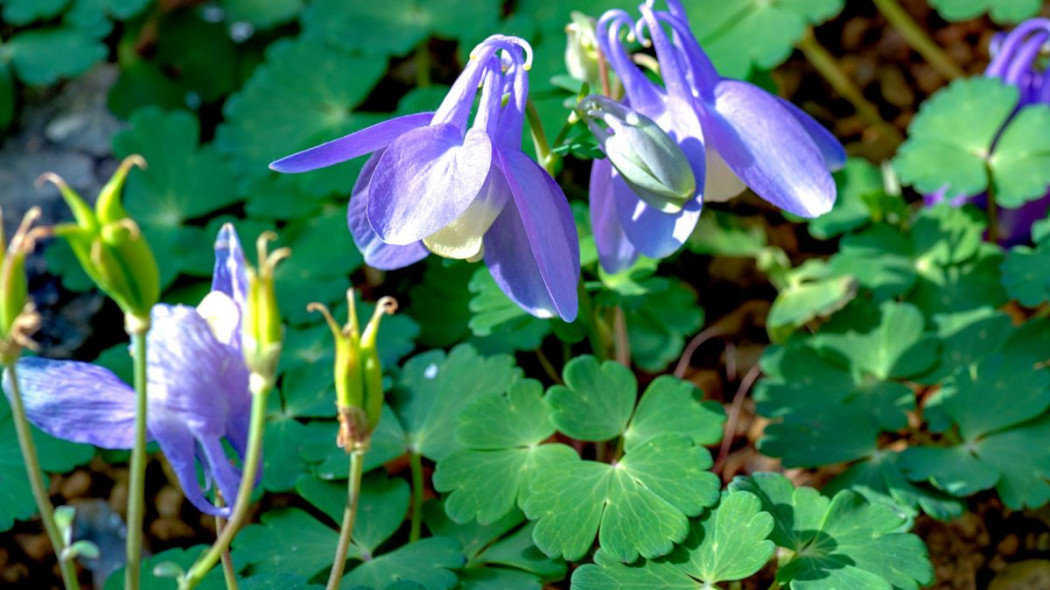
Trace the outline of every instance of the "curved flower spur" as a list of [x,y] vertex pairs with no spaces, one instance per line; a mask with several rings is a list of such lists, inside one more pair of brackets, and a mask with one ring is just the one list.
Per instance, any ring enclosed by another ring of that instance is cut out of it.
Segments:
[[[197,307],[157,304],[151,310],[152,328],[148,335],[148,429],[150,440],[156,441],[173,468],[189,501],[204,513],[227,516],[231,508],[215,506],[205,498],[197,479],[197,462],[203,463],[206,480],[215,482],[229,505],[234,505],[241,477],[224,452],[222,438],[228,441],[243,461],[247,443],[251,404],[248,372],[241,351],[241,319],[244,315],[247,278],[243,253],[233,226],[226,223],[219,232],[215,246],[216,262],[211,291]],[[16,365],[28,419],[44,431],[59,438],[109,449],[129,449],[134,445],[135,391],[107,369],[89,363],[24,357]],[[5,390],[10,375],[4,374]]]
[[[592,220],[605,269],[615,271],[628,267],[638,252],[657,259],[676,251],[690,235],[699,216],[700,200],[724,201],[750,187],[756,194],[782,209],[801,216],[814,217],[829,211],[837,193],[830,172],[844,165],[845,149],[831,134],[797,107],[746,82],[720,77],[689,28],[684,10],[678,0],[668,0],[669,11],[654,11],[652,0],[639,7],[643,17],[637,23],[622,10],[607,11],[598,22],[598,41],[617,75],[623,80],[628,105],[654,120],[678,142],[693,168],[701,190],[695,205],[672,215],[650,208],[623,182],[607,161],[596,161],[591,178]],[[623,27],[654,47],[664,87],[657,86],[631,61],[620,37]],[[670,26],[670,39],[663,26]],[[614,207],[616,215],[605,210]]]
[[[577,314],[577,286],[580,263],[576,228],[564,192],[544,170],[521,151],[531,49],[527,42],[515,37],[493,35],[474,48],[469,61],[436,112],[401,116],[273,162],[271,168],[282,173],[306,172],[371,153],[352,191],[347,218],[350,230],[368,265],[381,269],[398,269],[424,258],[430,252],[447,257],[475,261],[483,258],[500,288],[523,309],[539,317],[558,317],[571,322]],[[467,126],[479,84],[481,88],[477,113]]]

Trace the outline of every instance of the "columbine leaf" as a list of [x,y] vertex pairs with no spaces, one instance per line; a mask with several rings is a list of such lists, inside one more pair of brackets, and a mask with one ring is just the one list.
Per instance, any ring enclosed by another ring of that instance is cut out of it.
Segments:
[[913,304],[885,302],[876,309],[865,305],[855,305],[835,317],[815,339],[818,347],[836,352],[850,360],[853,371],[869,375],[881,380],[911,377],[929,370],[937,361],[938,345],[935,338],[924,332],[925,322],[922,314]]
[[941,342],[941,358],[937,368],[919,379],[922,383],[935,384],[955,373],[960,367],[968,366],[988,356],[998,352],[1015,331],[1010,318],[1007,314],[987,308],[978,308],[969,312],[939,315],[934,318],[937,328],[937,335]]
[[935,7],[940,15],[948,21],[960,21],[972,19],[988,12],[995,22],[1002,24],[1019,22],[1037,14],[1042,4],[1040,0],[931,0],[930,4]]
[[593,356],[582,356],[567,363],[563,371],[565,385],[551,387],[547,395],[547,401],[551,408],[551,419],[557,429],[572,438],[587,441],[601,441],[613,439],[623,433],[632,412],[637,393],[637,382],[629,369],[614,361],[606,361],[600,364]]
[[474,341],[479,347],[492,352],[513,352],[519,350],[533,350],[540,347],[544,339],[550,333],[550,322],[539,319],[526,312],[506,296],[492,277],[486,267],[477,268],[469,284],[469,290],[473,295],[469,303],[469,309],[473,315],[470,319],[468,325],[473,333],[479,339]]
[[484,525],[503,518],[526,501],[534,474],[548,464],[569,459],[574,456],[572,449],[560,444],[539,444],[555,432],[549,416],[549,409],[542,396],[542,386],[534,380],[524,380],[511,385],[506,395],[492,394],[477,398],[461,412],[455,436],[464,449],[454,451],[438,462],[433,481],[436,490],[450,493],[445,503],[445,509],[450,517],[457,522],[464,523],[474,519]]
[[[389,478],[383,473],[373,473],[363,479],[358,502],[358,514],[363,517],[356,520],[352,536],[352,543],[349,550],[349,558],[361,560],[370,559],[378,547],[395,533],[403,522],[408,511],[411,492],[407,482],[400,478]],[[347,500],[347,484],[346,480],[328,481],[304,475],[296,483],[296,493],[330,517],[334,523],[341,523]]]
[[767,237],[761,226],[745,227],[738,216],[719,211],[712,211],[699,218],[697,225],[686,244],[689,249],[698,254],[706,254],[722,256],[736,256],[747,257],[756,256],[767,244]]
[[[268,47],[265,63],[258,67],[240,92],[229,99],[223,108],[226,119],[217,131],[216,148],[230,156],[237,172],[247,179],[272,174],[266,166],[277,156],[288,154],[344,135],[380,121],[381,116],[352,112],[365,98],[386,69],[386,62],[350,54],[316,39],[279,40]],[[294,177],[299,189],[308,194],[323,196],[333,193],[345,194],[354,181],[363,159],[352,164],[335,166]]]
[[[477,42],[494,28],[500,15],[499,4],[495,2],[473,2],[469,0],[396,0],[385,4],[349,3],[338,0],[320,0],[312,3],[301,18],[306,36],[321,39],[352,51],[360,51],[374,55],[405,55],[431,35],[469,42]],[[463,18],[468,13],[471,18]]]
[[420,322],[421,331],[419,339],[421,344],[433,348],[440,348],[450,346],[465,339],[470,333],[468,322],[473,318],[468,306],[472,296],[467,287],[475,272],[475,266],[464,262],[433,256],[425,261],[426,268],[422,280],[416,283],[409,291],[409,303],[404,312]]
[[770,310],[767,320],[767,328],[773,340],[779,342],[785,339],[795,330],[820,317],[827,317],[841,309],[856,296],[858,283],[853,276],[833,276],[831,271],[824,262],[817,260],[810,260],[787,273],[788,284],[779,292]]
[[60,14],[70,2],[70,0],[6,0],[3,4],[3,19],[6,24],[17,26],[23,26],[39,20],[50,19]]
[[267,424],[263,443],[267,451],[263,456],[263,466],[262,487],[268,491],[277,492],[287,491],[293,488],[299,475],[309,472],[309,464],[301,456],[302,450],[318,445],[330,445],[334,447],[338,428],[334,422],[315,421],[304,424],[287,415],[271,415],[270,420]]
[[425,590],[450,590],[457,586],[457,575],[452,571],[462,567],[465,559],[458,549],[459,545],[455,540],[442,537],[430,537],[401,547],[391,552],[360,564],[347,574],[342,581],[339,588],[352,588],[361,587],[376,590],[388,588],[393,584],[403,580],[410,580]]
[[1036,417],[1050,406],[1050,376],[1046,371],[1034,369],[1035,361],[1032,357],[1017,354],[1009,355],[998,354],[983,359],[968,369],[960,370],[945,388],[943,405],[946,412],[960,428],[960,433],[965,441],[973,442],[986,435]]
[[650,439],[632,450],[616,465],[584,461],[577,458],[549,465],[534,477],[530,495],[525,505],[526,515],[537,523],[532,537],[539,548],[550,556],[561,556],[570,561],[579,559],[589,550],[597,534],[602,549],[624,562],[631,562],[640,557],[653,558],[667,553],[689,533],[689,516],[695,516],[718,499],[718,477],[706,470],[711,464],[710,454],[704,448],[695,446],[690,439],[679,435],[665,435]]
[[1025,246],[1017,246],[1008,252],[1002,265],[1003,284],[1009,296],[1025,306],[1034,308],[1050,299],[1050,275],[1047,271],[1050,266],[1050,243],[1041,243],[1035,249]]
[[872,456],[877,450],[877,437],[881,429],[874,417],[855,406],[830,406],[815,414],[793,416],[767,426],[757,448],[764,454],[780,458],[786,467],[813,467],[835,463],[847,462]]
[[460,413],[472,401],[487,394],[502,393],[521,377],[521,371],[514,367],[513,358],[506,356],[480,357],[470,346],[462,345],[453,349],[447,356],[442,351],[433,351],[411,358],[404,366],[401,380],[388,395],[388,399],[404,427],[409,447],[432,460],[439,461],[459,447],[454,437],[456,423]]
[[[398,419],[389,406],[384,404],[379,424],[372,434],[371,445],[364,458],[363,470],[367,472],[403,455],[406,451],[406,437]],[[304,461],[312,465],[312,472],[321,479],[329,480],[348,478],[349,463],[344,450],[332,444],[332,438],[318,438],[300,446],[299,457]]]
[[324,586],[308,584],[307,579],[299,575],[283,572],[258,575],[253,575],[249,578],[237,581],[239,590],[323,590]]
[[795,552],[795,556],[777,569],[777,581],[795,590],[879,589],[914,590],[933,581],[934,573],[925,545],[916,535],[898,532],[905,518],[887,506],[869,503],[859,494],[844,490],[829,499],[811,488],[795,488],[785,476],[771,473],[760,473],[747,478],[738,478],[730,484],[730,490],[751,492],[760,498],[764,510],[773,515],[775,523],[771,539],[777,546]]
[[857,463],[831,481],[823,488],[824,493],[833,495],[840,490],[848,489],[860,493],[873,503],[881,503],[889,505],[910,517],[916,516],[918,508],[931,516],[940,520],[949,520],[961,516],[966,510],[965,503],[936,490],[918,486],[908,480],[900,468],[899,453],[879,451],[873,454],[871,458]]
[[20,32],[7,39],[0,48],[0,59],[10,62],[18,78],[23,82],[30,85],[46,85],[51,84],[62,78],[78,76],[106,57],[107,49],[104,43],[81,31],[68,28],[44,28]]
[[912,255],[912,247],[907,237],[895,228],[885,224],[876,224],[860,232],[844,236],[840,243],[840,250],[829,261],[829,267],[835,274],[852,276],[861,286],[873,292],[876,299],[881,301],[897,297],[908,292],[915,283],[918,277]]
[[257,573],[274,572],[292,572],[304,575],[310,578],[331,566],[334,550],[338,542],[339,533],[301,510],[293,508],[283,508],[263,513],[261,523],[247,526],[234,538],[232,555],[235,561],[243,566],[250,564]]
[[1050,107],[1040,104],[1028,105],[1013,115],[1018,99],[1018,89],[993,78],[958,79],[923,105],[909,127],[909,139],[900,149],[894,165],[903,182],[914,185],[920,191],[929,193],[947,187],[949,195],[974,195],[987,190],[990,181],[994,181],[995,197],[1004,206],[1015,207],[1044,194],[1050,178],[1047,168],[1050,146]]
[[[199,545],[184,549],[176,548],[170,549],[144,559],[140,566],[140,590],[171,590],[175,585],[175,581],[168,577],[156,577],[154,569],[158,564],[171,563],[184,571],[189,569],[198,557],[207,550],[207,546]],[[216,568],[207,574],[197,588],[204,590],[222,590],[226,588],[222,573]],[[124,568],[122,567],[109,574],[103,590],[122,590],[124,586]]]
[[573,590],[603,590],[611,588],[668,588],[697,590],[717,589],[720,582],[739,580],[749,577],[763,567],[772,555],[775,547],[767,538],[774,527],[772,515],[762,511],[761,503],[757,497],[747,492],[733,492],[724,494],[719,505],[706,513],[702,519],[693,521],[689,536],[671,555],[639,564],[625,565],[601,551],[595,557],[595,564],[582,566],[573,575],[572,584]]
[[629,451],[644,442],[662,434],[678,434],[690,437],[696,445],[715,445],[722,439],[725,416],[722,406],[714,401],[701,402],[696,398],[703,393],[690,383],[667,376],[661,376],[654,380],[645,391],[623,436],[625,450]]
[[734,0],[706,5],[706,10],[692,12],[691,24],[698,38],[723,76],[742,79],[747,77],[753,68],[771,70],[784,61],[792,52],[796,43],[803,37],[809,25],[817,25],[839,13],[844,4],[844,0],[799,0],[757,3],[746,0]]

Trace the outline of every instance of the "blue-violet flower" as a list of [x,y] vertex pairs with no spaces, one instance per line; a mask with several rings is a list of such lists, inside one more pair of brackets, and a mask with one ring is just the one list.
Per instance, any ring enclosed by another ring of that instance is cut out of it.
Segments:
[[[241,321],[244,311],[246,287],[245,259],[233,227],[227,224],[220,231],[215,245],[216,261],[212,290],[197,307],[159,304],[152,306],[147,358],[149,440],[157,442],[174,470],[190,503],[207,514],[226,515],[236,500],[241,474],[224,453],[222,439],[226,439],[243,461],[246,450],[251,404],[248,373],[241,351]],[[89,363],[24,357],[16,365],[28,419],[44,431],[56,437],[109,449],[130,449],[134,446],[135,391],[109,370]],[[198,461],[204,464],[207,481],[215,481],[228,506],[220,509],[206,499],[198,482],[196,468]],[[11,376],[4,372],[5,390]]]
[[[484,259],[496,282],[513,301],[534,315],[572,320],[576,317],[579,250],[576,229],[566,197],[556,182],[521,150],[531,48],[522,38],[495,35],[480,43],[436,112],[398,117],[276,161],[270,167],[278,172],[306,172],[373,152],[352,190],[348,214],[349,228],[368,265],[382,269],[404,268],[432,252],[446,257],[471,260]],[[467,123],[480,84],[481,95],[474,121]]]

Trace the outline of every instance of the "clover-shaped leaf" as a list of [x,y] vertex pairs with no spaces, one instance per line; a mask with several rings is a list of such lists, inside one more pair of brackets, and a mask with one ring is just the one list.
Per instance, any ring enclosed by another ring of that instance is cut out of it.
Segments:
[[821,260],[810,260],[787,273],[787,283],[778,294],[770,310],[767,320],[767,328],[774,341],[782,341],[793,331],[820,317],[826,317],[841,309],[856,296],[858,283],[854,276],[834,276],[831,270]]
[[1002,250],[995,244],[982,243],[975,256],[963,263],[946,267],[931,265],[922,269],[914,291],[909,296],[909,300],[919,307],[928,316],[946,313],[956,313],[983,307],[998,307],[1007,301],[1008,297],[1001,284],[1000,268],[1003,260]]
[[506,395],[492,394],[477,398],[460,413],[456,437],[463,448],[452,452],[439,462],[433,478],[435,489],[450,493],[445,503],[445,510],[452,519],[461,523],[475,519],[484,526],[504,517],[517,506],[523,506],[529,492],[529,485],[535,473],[549,463],[571,459],[574,455],[572,448],[559,444],[539,444],[555,433],[548,407],[542,396],[542,386],[534,380],[524,380],[511,385]]
[[579,559],[589,550],[597,534],[602,549],[620,561],[631,562],[640,557],[653,558],[670,552],[674,544],[684,540],[689,530],[689,517],[696,516],[717,500],[719,484],[717,476],[705,470],[712,465],[710,454],[687,437],[674,433],[651,438],[631,450],[615,465],[580,460],[576,457],[550,464],[534,476],[530,495],[525,504],[526,515],[537,523],[532,537],[538,547],[550,556],[561,556],[570,561]]
[[412,358],[404,365],[399,383],[387,396],[405,431],[407,444],[410,448],[432,460],[439,461],[460,447],[454,436],[457,420],[460,414],[470,402],[487,394],[502,393],[521,377],[521,372],[514,365],[512,356],[481,357],[471,346],[460,345],[446,355],[440,351],[431,351]]
[[51,84],[62,78],[67,78],[81,75],[107,56],[107,47],[95,37],[77,29],[62,27],[32,29],[17,33],[4,41],[0,49],[0,59],[10,63],[19,79],[28,85],[46,85]]
[[571,438],[587,441],[602,441],[614,438],[623,432],[631,415],[637,393],[637,382],[629,369],[614,361],[606,361],[600,364],[593,356],[582,356],[567,363],[563,371],[565,384],[552,387],[546,396],[551,408],[551,419],[556,427]]
[[[495,2],[472,2],[468,0],[395,0],[385,4],[349,3],[338,0],[321,0],[312,2],[302,17],[304,31],[308,37],[318,38],[349,50],[381,55],[404,55],[432,35],[470,42],[480,41],[495,26],[500,16],[499,4]],[[468,13],[471,18],[463,18]]]
[[959,370],[944,388],[939,407],[957,426],[962,443],[951,447],[911,447],[902,453],[901,466],[909,477],[916,480],[928,480],[937,487],[953,495],[964,496],[996,486],[1008,506],[1015,508],[1025,505],[1034,506],[1050,497],[1050,485],[1045,482],[1045,475],[1050,468],[1050,454],[1034,447],[1034,437],[1046,432],[1045,420],[1030,421],[1050,409],[1050,376],[1043,369],[1036,369],[1033,357],[1020,354],[995,354]]
[[261,485],[266,490],[276,492],[287,491],[293,488],[299,475],[309,471],[309,463],[300,456],[304,450],[319,445],[327,445],[334,446],[338,427],[334,422],[314,421],[305,424],[286,414],[271,415],[264,436],[263,443],[267,451],[263,456],[263,472]]
[[[918,379],[922,383],[936,384],[956,372],[961,367],[968,366],[985,357],[1000,351],[1003,346],[1015,332],[1009,315],[982,306],[971,311],[952,314],[940,314],[934,317],[937,328],[937,335],[941,343],[940,361],[936,369]],[[925,417],[929,420],[928,413]]]
[[951,21],[961,21],[975,18],[989,12],[992,19],[999,24],[1015,23],[1037,15],[1042,4],[1041,0],[931,0],[930,3],[944,19]]
[[711,590],[721,588],[720,582],[740,580],[751,576],[764,566],[773,554],[775,547],[767,538],[774,527],[772,515],[762,511],[761,501],[751,493],[738,491],[724,493],[718,506],[706,512],[702,518],[692,522],[690,533],[683,543],[667,556],[639,564],[625,565],[600,550],[595,557],[595,564],[582,566],[573,575],[572,584],[573,590],[604,590],[610,588],[671,588]]
[[[293,508],[283,508],[264,513],[259,524],[248,526],[235,537],[233,555],[235,563],[252,566],[252,572],[263,573],[297,572],[311,578],[330,567],[334,548],[338,541],[338,532],[301,510]],[[456,584],[456,577],[452,570],[463,565],[463,557],[458,550],[458,544],[455,540],[439,537],[433,537],[405,545],[391,552],[376,556],[362,554],[359,558],[367,559],[354,567],[342,580],[340,587],[381,589],[398,580],[407,579],[415,581],[428,590],[451,590]]]
[[1018,246],[1008,251],[1002,266],[1003,284],[1010,297],[1027,307],[1036,307],[1050,299],[1050,275],[1047,271],[1050,266],[1050,243],[1044,242],[1033,248],[1025,246]]
[[857,233],[845,235],[840,242],[840,250],[829,260],[829,267],[835,274],[852,276],[861,286],[873,292],[877,300],[884,300],[896,297],[909,291],[917,280],[917,272],[912,257],[913,251],[909,238],[896,229],[886,224],[876,224]]
[[929,370],[937,361],[938,344],[933,336],[925,333],[925,323],[922,313],[913,305],[905,303],[884,302],[877,309],[863,304],[854,305],[836,316],[815,339],[818,347],[838,353],[847,358],[853,371],[882,380],[911,377]]
[[881,429],[876,419],[860,407],[848,405],[844,406],[829,406],[816,413],[801,414],[767,425],[763,437],[759,442],[758,449],[764,454],[780,458],[786,467],[811,467],[857,460],[872,456],[877,450],[877,438]]
[[[400,478],[389,478],[383,473],[374,473],[362,479],[357,514],[368,517],[356,519],[348,555],[350,559],[364,560],[371,559],[377,548],[395,533],[404,520],[409,508],[410,490],[407,482]],[[347,499],[347,484],[346,480],[326,481],[304,474],[296,483],[296,492],[302,497],[331,518],[337,524],[342,521]]]
[[887,504],[911,516],[917,515],[917,508],[939,520],[948,520],[961,516],[966,510],[965,503],[944,493],[926,486],[917,485],[908,480],[900,468],[899,453],[880,451],[875,453],[868,459],[857,463],[828,483],[823,489],[824,493],[832,495],[841,490],[850,490],[860,493],[871,502]]
[[40,20],[50,19],[60,14],[69,4],[71,0],[8,0],[3,3],[3,9],[2,13],[4,22],[10,25],[21,26]]
[[[268,46],[265,62],[259,66],[239,93],[230,97],[223,108],[226,119],[217,132],[215,145],[221,151],[229,155],[237,172],[247,179],[273,174],[266,168],[272,159],[336,138],[380,121],[382,116],[354,112],[386,70],[386,62],[352,54],[318,40],[280,40]],[[339,165],[295,177],[299,190],[312,195],[323,196],[334,193],[345,194],[353,184],[362,160],[348,165]]]
[[754,68],[770,70],[782,63],[792,52],[796,43],[801,40],[809,26],[816,25],[835,16],[843,8],[844,0],[778,0],[758,3],[747,0],[732,0],[705,5],[705,10],[693,10],[691,16],[691,24],[698,38],[723,76],[734,78],[747,78]]
[[979,194],[992,186],[998,203],[1012,208],[1043,195],[1050,179],[1050,107],[1040,104],[1027,105],[1014,115],[1019,98],[1018,89],[993,78],[958,79],[925,103],[909,127],[909,139],[900,149],[893,163],[903,182],[914,185],[919,191],[931,193],[946,187],[949,196]]
[[696,445],[715,445],[722,439],[725,414],[720,404],[712,401],[700,402],[697,398],[701,392],[690,383],[665,375],[657,378],[648,386],[637,405],[630,423],[624,433],[624,449],[629,452],[638,445],[661,434],[672,433],[688,436]]
[[920,538],[912,534],[898,532],[905,518],[888,506],[870,503],[859,494],[846,490],[829,499],[810,487],[795,488],[785,476],[772,473],[758,473],[748,478],[738,478],[730,484],[730,490],[751,492],[761,500],[763,510],[774,517],[774,527],[770,538],[776,545],[793,553],[792,557],[778,568],[776,581],[794,590],[885,589],[914,590],[933,581],[934,572],[925,546]]
[[[140,565],[140,590],[170,590],[176,583],[169,577],[158,577],[155,572],[155,567],[166,563],[184,571],[189,569],[200,555],[207,550],[207,546],[199,545],[183,549],[179,548],[172,548],[151,556],[144,558]],[[207,574],[197,587],[202,590],[222,590],[226,588],[222,573],[216,568]],[[122,567],[110,573],[104,586],[104,590],[124,590],[124,568]]]

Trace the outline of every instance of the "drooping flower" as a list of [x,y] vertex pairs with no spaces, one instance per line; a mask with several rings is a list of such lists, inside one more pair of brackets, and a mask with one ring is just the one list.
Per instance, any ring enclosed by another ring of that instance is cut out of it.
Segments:
[[[215,245],[216,261],[212,290],[197,307],[159,304],[152,307],[147,357],[148,400],[147,424],[149,439],[157,442],[174,470],[189,502],[207,514],[226,515],[236,500],[241,473],[225,455],[222,440],[227,440],[243,461],[247,443],[251,403],[248,372],[241,351],[241,320],[244,314],[247,283],[243,253],[232,225],[227,224],[220,231]],[[17,362],[17,373],[29,421],[52,436],[109,449],[131,449],[134,445],[135,391],[109,370],[89,363],[25,357]],[[206,499],[198,482],[196,464],[202,463],[209,483],[213,480],[224,496],[227,508],[219,508]],[[4,373],[5,389],[9,389],[10,373]]]
[[[544,169],[520,151],[532,48],[520,38],[495,35],[478,45],[471,54],[471,59],[436,112],[401,116],[271,163],[271,168],[280,172],[301,173],[372,153],[352,190],[347,224],[367,264],[382,269],[398,269],[420,260],[430,252],[452,258],[475,260],[483,258],[503,291],[522,308],[539,317],[559,316],[569,322],[576,317],[579,250],[574,222],[564,193]],[[481,90],[477,112],[471,123],[470,114],[480,84]]]
[[[1015,113],[1025,106],[1036,103],[1050,104],[1050,68],[1041,68],[1039,62],[1041,49],[1050,39],[1050,18],[1033,18],[1019,25],[1010,32],[997,35],[990,47],[992,58],[984,72],[984,76],[998,78],[1004,83],[1019,88],[1019,99]],[[1046,218],[1050,207],[1050,192],[1042,197],[1027,202],[1014,209],[1000,208],[997,214],[997,239],[1003,246],[1012,246],[1030,241],[1032,224]],[[950,199],[946,188],[924,196],[924,204],[929,207],[945,202],[954,207],[972,204],[983,209],[987,208],[987,193],[954,195]],[[1014,119],[1010,116],[1003,125],[1004,129]]]
[[[846,156],[843,147],[831,134],[797,107],[747,82],[720,77],[691,32],[683,8],[678,0],[668,0],[669,11],[654,11],[650,2],[639,6],[643,19],[637,23],[621,10],[609,10],[599,20],[597,37],[600,47],[624,85],[628,105],[653,120],[678,141],[702,187],[694,202],[675,215],[655,211],[638,198],[607,163],[596,162],[591,177],[592,221],[603,265],[612,272],[630,266],[638,252],[657,259],[675,252],[691,234],[699,215],[702,200],[725,201],[748,187],[770,203],[792,213],[810,218],[830,210],[837,192],[829,171],[842,167]],[[664,87],[654,84],[631,60],[621,40],[621,30],[634,31],[640,39],[646,31],[656,52]],[[669,39],[663,25],[668,25],[673,33]],[[615,206],[616,216],[603,210]]]

